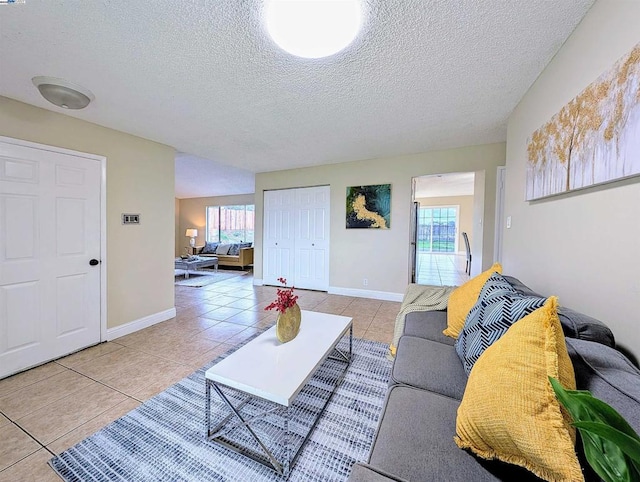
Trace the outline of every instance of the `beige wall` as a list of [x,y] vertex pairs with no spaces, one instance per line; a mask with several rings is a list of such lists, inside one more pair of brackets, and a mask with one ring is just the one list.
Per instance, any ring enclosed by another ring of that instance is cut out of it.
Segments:
[[[0,135],[105,156],[107,161],[107,327],[111,328],[174,308],[174,281],[171,260],[174,247],[174,149],[170,147],[6,98],[0,96]],[[120,215],[124,212],[141,214],[141,224],[137,226],[122,226]]]
[[598,0],[515,109],[508,124],[505,216],[512,216],[512,228],[504,230],[503,262],[506,273],[514,275],[540,293],[559,295],[562,304],[601,319],[611,326],[619,343],[640,356],[640,291],[638,249],[640,234],[640,183],[638,178],[531,203],[524,202],[526,145],[527,138],[570,100],[640,41],[640,2],[626,1]]
[[206,206],[242,205],[255,204],[254,200],[255,198],[254,194],[248,194],[244,195],[226,196],[182,199],[179,201],[180,205],[179,227],[176,233],[176,254],[184,254],[184,248],[189,246],[189,238],[185,237],[186,228],[194,228],[198,229],[198,236],[196,239],[196,245],[201,246],[205,244],[206,217]]
[[[254,271],[256,279],[262,279],[262,248],[263,190],[321,185],[331,185],[331,201],[330,286],[335,289],[356,289],[395,294],[404,294],[409,274],[409,224],[411,201],[411,179],[416,176],[443,173],[477,171],[486,171],[486,196],[484,200],[484,265],[490,265],[493,254],[496,167],[505,163],[505,144],[492,144],[390,158],[359,161],[266,173],[256,174],[256,245]],[[391,230],[365,229],[345,229],[346,208],[345,199],[347,186],[392,183]],[[362,281],[365,277],[369,280],[368,287],[363,287]]]
[[421,198],[417,199],[421,207],[430,206],[459,206],[459,222],[458,251],[462,252],[466,251],[462,237],[462,232],[466,232],[469,238],[471,244],[473,240],[473,214],[474,196],[450,196],[444,197]]

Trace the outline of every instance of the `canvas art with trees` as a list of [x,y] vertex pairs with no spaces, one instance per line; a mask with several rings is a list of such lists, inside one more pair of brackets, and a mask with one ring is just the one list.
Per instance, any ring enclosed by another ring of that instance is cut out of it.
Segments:
[[603,74],[566,105],[549,121],[533,133],[527,144],[527,164],[526,197],[528,201],[633,176],[640,175],[640,43],[609,70]]

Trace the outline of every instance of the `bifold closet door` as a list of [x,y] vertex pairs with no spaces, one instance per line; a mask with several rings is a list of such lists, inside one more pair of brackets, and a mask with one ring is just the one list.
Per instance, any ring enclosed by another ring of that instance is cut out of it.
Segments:
[[297,193],[295,232],[295,259],[294,263],[295,277],[295,286],[306,289],[320,290],[324,291],[328,290],[329,282],[328,278],[329,272],[328,268],[329,250],[329,187],[325,186],[297,189]]
[[264,218],[263,259],[263,283],[270,285],[279,285],[278,278],[286,278],[289,283],[293,283],[294,273],[293,265],[294,261],[294,216],[295,190],[264,191]]
[[263,284],[279,285],[278,278],[283,277],[287,279],[287,284],[303,289],[328,290],[329,284],[329,252],[330,228],[329,224],[330,186],[315,187],[268,191],[264,191],[264,242],[263,265]]

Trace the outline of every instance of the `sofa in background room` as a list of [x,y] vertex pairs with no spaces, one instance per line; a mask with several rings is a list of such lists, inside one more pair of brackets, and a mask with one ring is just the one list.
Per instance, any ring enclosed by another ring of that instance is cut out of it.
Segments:
[[251,242],[243,243],[229,243],[229,244],[214,242],[207,242],[198,252],[198,256],[207,257],[218,257],[218,266],[231,266],[244,268],[253,264],[253,259],[254,249]]

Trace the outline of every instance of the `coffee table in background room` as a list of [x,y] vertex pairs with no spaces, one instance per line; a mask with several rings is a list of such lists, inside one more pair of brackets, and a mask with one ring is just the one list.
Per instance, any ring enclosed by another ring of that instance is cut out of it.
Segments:
[[216,272],[218,269],[218,257],[195,257],[196,259],[189,260],[180,258],[175,258],[175,269],[180,269],[185,270],[185,279],[189,279],[189,270],[195,271],[202,268],[210,267],[214,267]]
[[[272,469],[286,478],[297,457],[349,367],[352,351],[352,319],[348,317],[302,310],[301,327],[298,336],[288,343],[279,343],[274,326],[205,371],[206,397],[206,417],[207,439],[244,455]],[[211,390],[220,398],[214,400],[218,408],[215,418],[216,426],[212,427]],[[348,331],[348,355],[337,348],[338,344]],[[308,383],[317,371],[320,376]],[[328,380],[335,380],[334,386],[329,386]]]

